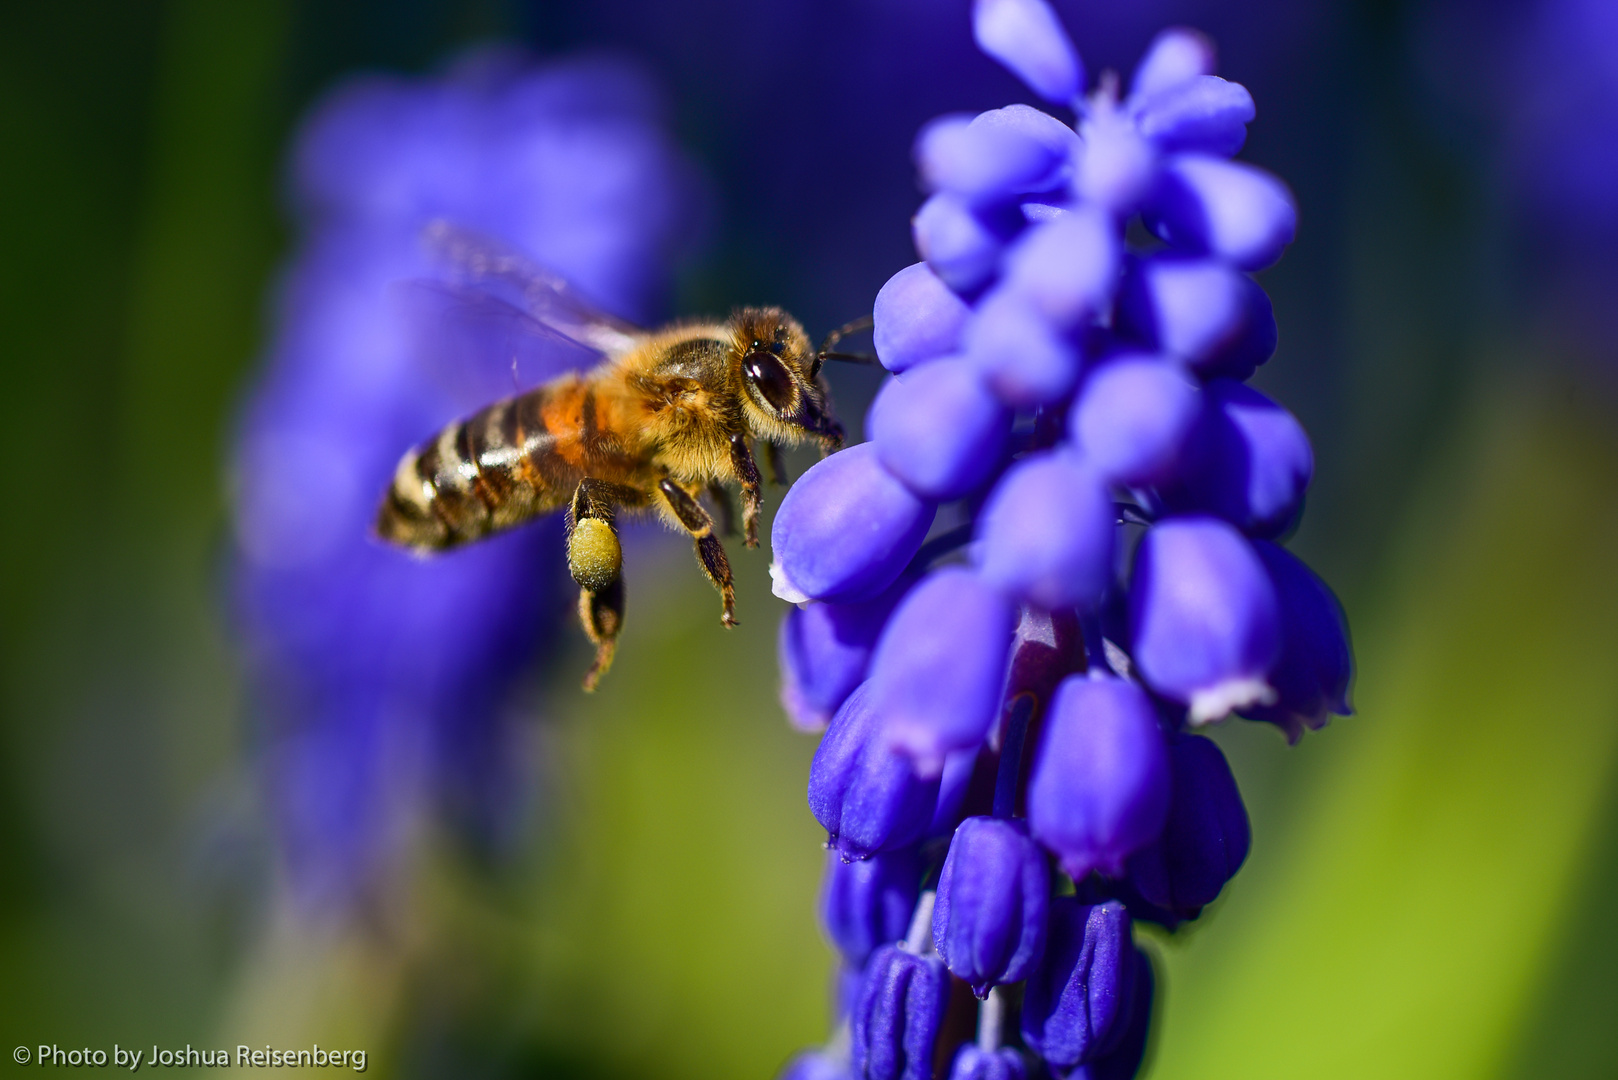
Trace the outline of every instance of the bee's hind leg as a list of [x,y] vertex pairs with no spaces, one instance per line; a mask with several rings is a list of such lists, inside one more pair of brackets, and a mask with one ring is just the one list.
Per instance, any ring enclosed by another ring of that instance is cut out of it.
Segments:
[[582,684],[585,691],[592,691],[612,663],[618,635],[623,625],[624,591],[621,578],[622,550],[615,526],[615,506],[623,494],[616,486],[585,478],[577,488],[568,512],[567,557],[570,574],[580,587],[579,614],[585,632],[596,648],[596,657]]
[[581,588],[579,600],[579,615],[585,632],[596,648],[596,656],[581,685],[586,692],[594,692],[600,679],[611,666],[615,653],[617,637],[622,627],[624,606],[624,590],[621,577],[603,590],[597,591]]
[[697,557],[707,575],[721,593],[723,606],[722,621],[728,628],[738,625],[734,612],[734,590],[730,565],[722,543],[714,533],[714,521],[692,495],[666,476],[659,481],[658,488],[676,518],[694,539]]

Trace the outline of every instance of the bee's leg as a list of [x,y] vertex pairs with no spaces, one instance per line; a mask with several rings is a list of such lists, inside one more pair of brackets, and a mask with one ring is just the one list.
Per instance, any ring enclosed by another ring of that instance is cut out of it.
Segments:
[[624,606],[623,580],[619,578],[600,592],[581,588],[579,599],[579,615],[585,632],[596,648],[596,655],[581,687],[587,692],[594,692],[600,679],[611,666],[615,653],[617,637],[622,627]]
[[731,461],[741,487],[741,494],[745,535],[744,542],[748,548],[758,547],[758,519],[761,509],[761,479],[757,464],[744,436],[740,434],[730,436],[731,452]]
[[774,442],[766,442],[767,459],[770,471],[772,484],[779,486],[786,486],[789,481],[780,445]]
[[615,486],[586,478],[577,488],[568,512],[567,557],[570,574],[580,587],[579,614],[585,632],[598,651],[584,682],[585,691],[593,691],[600,677],[610,667],[623,620],[624,594],[621,578],[622,558],[621,546],[615,527]]
[[657,486],[676,518],[694,539],[697,557],[707,575],[721,593],[723,605],[722,622],[727,626],[737,625],[734,613],[734,592],[731,570],[724,548],[718,537],[713,534],[713,520],[692,495],[669,478],[663,477]]
[[706,490],[718,513],[721,534],[729,538],[737,535],[734,510],[728,490],[718,480],[709,483]]

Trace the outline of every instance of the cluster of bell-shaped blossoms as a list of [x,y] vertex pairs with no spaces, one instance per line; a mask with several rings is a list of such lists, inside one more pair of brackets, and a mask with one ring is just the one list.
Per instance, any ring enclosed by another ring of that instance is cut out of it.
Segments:
[[1109,72],[1086,97],[1081,60],[1045,0],[977,0],[975,38],[1043,98],[1076,111],[1077,127],[1025,105],[933,122],[920,133],[915,154],[930,195],[913,222],[922,262],[896,273],[876,298],[874,344],[891,377],[868,414],[869,440],[819,462],[789,492],[773,524],[775,592],[796,604],[781,628],[783,701],[798,727],[826,730],[810,771],[809,805],[830,836],[822,919],[841,956],[839,1037],[788,1066],[792,1078],[874,1078],[1130,1077],[1139,1067],[1152,1008],[1152,965],[1131,937],[1134,918],[1175,926],[1198,915],[1242,864],[1250,841],[1246,813],[1223,753],[1195,728],[1233,714],[1277,724],[1292,739],[1347,711],[1352,662],[1344,616],[1328,586],[1278,543],[1299,514],[1313,459],[1304,430],[1285,409],[1243,381],[1273,353],[1277,331],[1268,298],[1248,273],[1274,263],[1295,232],[1295,206],[1284,184],[1234,160],[1254,110],[1246,89],[1214,76],[1211,43],[1185,29],[1160,33],[1135,72],[1126,98]]

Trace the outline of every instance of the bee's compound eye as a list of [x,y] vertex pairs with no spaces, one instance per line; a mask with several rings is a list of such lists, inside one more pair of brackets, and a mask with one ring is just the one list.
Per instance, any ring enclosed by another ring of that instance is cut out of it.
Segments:
[[744,375],[769,405],[778,412],[785,412],[791,405],[794,389],[791,377],[782,361],[771,353],[761,350],[754,350],[747,354],[743,363]]

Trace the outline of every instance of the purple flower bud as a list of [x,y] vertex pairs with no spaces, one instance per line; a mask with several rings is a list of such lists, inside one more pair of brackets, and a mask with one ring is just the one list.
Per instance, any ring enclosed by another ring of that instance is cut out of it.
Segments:
[[978,536],[983,542],[979,565],[983,578],[1023,601],[1047,609],[1095,606],[1113,579],[1116,511],[1105,482],[1087,463],[1069,451],[1033,453],[1017,462],[996,486],[978,521]]
[[812,759],[807,796],[812,813],[829,834],[829,841],[844,858],[865,859],[879,851],[903,848],[921,838],[931,821],[938,800],[939,780],[919,777],[909,759],[890,749],[885,741],[881,716],[871,708],[869,681],[854,690],[832,720]]
[[1070,329],[1095,316],[1109,305],[1117,286],[1123,249],[1118,229],[1108,215],[1093,206],[1083,205],[1046,224],[1025,231],[1007,255],[1005,283],[1057,329]]
[[1084,68],[1077,52],[1052,8],[1042,0],[975,0],[973,7],[973,33],[979,48],[1008,68],[1039,95],[1056,104],[1070,105],[1081,92],[1084,80]]
[[956,1055],[949,1074],[949,1080],[1026,1080],[1028,1072],[1024,1058],[1015,1048],[1003,1047],[993,1050],[986,1050],[974,1043],[962,1044]]
[[1246,139],[1246,126],[1255,116],[1254,102],[1245,87],[1208,74],[1195,77],[1145,98],[1137,105],[1136,120],[1139,131],[1162,151],[1196,151],[1228,157],[1240,149]]
[[1232,357],[1255,364],[1267,359],[1275,344],[1273,313],[1256,282],[1220,261],[1166,253],[1138,259],[1125,275],[1118,304],[1119,330],[1156,349],[1181,358],[1201,369],[1230,364]]
[[1246,301],[1246,310],[1241,331],[1232,341],[1213,356],[1195,366],[1202,379],[1223,378],[1245,381],[1274,354],[1279,338],[1272,304],[1266,292],[1255,280],[1244,275],[1241,279]]
[[1123,905],[1115,901],[1090,907],[1070,896],[1053,899],[1050,906],[1048,942],[1042,960],[1027,981],[1020,1026],[1025,1044],[1049,1063],[1063,1069],[1100,1059],[1119,1042],[1127,1026],[1138,972],[1129,917]]
[[861,968],[875,949],[904,939],[919,893],[923,868],[917,848],[908,847],[876,854],[864,861],[846,862],[834,852],[829,853],[820,896],[821,919],[828,935],[850,965]]
[[1015,408],[1028,408],[1052,403],[1065,397],[1076,383],[1079,369],[1079,354],[1074,344],[1059,334],[1020,291],[1000,287],[986,296],[965,329],[963,349],[999,399]]
[[1029,836],[1026,822],[1004,818],[970,817],[956,831],[941,873],[933,919],[933,939],[947,967],[982,999],[995,984],[1022,981],[1044,951],[1050,876],[1045,855]]
[[1179,250],[1216,255],[1247,271],[1261,269],[1274,263],[1295,235],[1297,212],[1291,193],[1278,178],[1253,166],[1201,154],[1184,154],[1171,158],[1145,211],[1144,220],[1153,233]]
[[771,569],[775,596],[798,604],[810,599],[852,601],[872,597],[892,584],[918,549],[932,521],[936,506],[919,498],[878,464],[875,447],[867,443],[847,448],[813,465],[787,492],[773,522],[771,540],[774,559]]
[[877,294],[874,306],[873,344],[879,358],[888,371],[901,372],[916,364],[955,352],[971,309],[923,262],[904,268],[892,276]]
[[[974,120],[974,124],[997,127],[1016,133],[1021,137],[1041,143],[1053,155],[1057,158],[1064,169],[1070,165],[1072,156],[1082,143],[1073,128],[1049,113],[1025,104],[1016,103],[979,114]],[[1058,175],[1041,179],[1028,191],[1039,191],[1060,186],[1063,178]]]
[[853,1080],[847,1064],[835,1055],[821,1049],[813,1049],[799,1052],[777,1076],[777,1080]]
[[1201,410],[1201,390],[1179,365],[1163,357],[1128,353],[1108,360],[1088,372],[1069,418],[1068,432],[1084,457],[1107,481],[1147,487],[1168,477]]
[[920,208],[912,222],[913,239],[918,252],[929,266],[950,289],[962,294],[974,292],[991,281],[997,272],[1002,250],[1023,225],[1022,215],[1015,205],[999,207],[971,207],[958,196],[948,192],[940,192],[930,197]]
[[961,357],[938,360],[885,382],[871,407],[867,428],[881,464],[921,497],[942,502],[959,498],[982,486],[1001,462],[1010,433],[1011,412],[987,391],[976,367]]
[[1175,26],[1159,32],[1153,39],[1131,78],[1131,103],[1137,103],[1204,75],[1211,75],[1215,69],[1216,54],[1213,41],[1197,31]]
[[1082,199],[1093,201],[1120,218],[1128,216],[1149,193],[1158,171],[1158,153],[1155,145],[1144,137],[1131,117],[1109,104],[1100,104],[1079,128],[1084,144],[1075,164],[1072,188]]
[[1301,561],[1276,544],[1258,540],[1254,545],[1269,574],[1280,604],[1282,652],[1268,679],[1278,695],[1273,705],[1252,707],[1242,712],[1248,718],[1276,724],[1287,733],[1289,742],[1296,742],[1305,727],[1317,730],[1327,723],[1331,714],[1352,715],[1349,693],[1354,667],[1346,617],[1333,591]]
[[1241,866],[1249,850],[1250,832],[1246,811],[1227,762],[1216,744],[1204,736],[1181,734],[1170,745],[1172,789],[1168,819],[1159,840],[1129,858],[1128,877],[1135,890],[1146,902],[1178,919],[1194,919]]
[[871,958],[863,992],[851,1018],[854,1075],[867,1080],[931,1080],[935,1043],[949,1000],[949,976],[941,960],[916,956],[892,945],[879,949]]
[[1127,1013],[1121,1020],[1123,1027],[1116,1045],[1097,1060],[1082,1065],[1066,1075],[1065,1080],[1135,1080],[1144,1057],[1151,1019],[1155,980],[1151,963],[1146,953],[1136,949],[1134,956],[1133,992]]
[[926,576],[900,603],[879,640],[871,665],[870,708],[881,717],[888,742],[911,759],[922,774],[937,778],[948,752],[972,747],[983,739],[997,713],[1007,658],[1017,619],[1012,603],[976,573],[951,565]]
[[[1064,179],[1069,152],[1078,141],[1075,133],[1053,117],[1026,106],[1012,106],[1006,109],[987,112],[977,117],[945,116],[928,123],[917,137],[915,156],[923,185],[930,191],[945,190],[973,204],[1001,202],[1023,194],[1048,190],[1059,185]],[[1067,140],[1051,130],[1052,126],[1067,133]],[[1045,117],[1049,125],[1029,120],[1033,117]]]
[[782,677],[781,700],[793,725],[803,731],[821,731],[849,694],[864,679],[877,636],[910,582],[902,578],[872,600],[850,604],[815,602],[791,608],[781,623],[778,640],[778,660]]
[[1154,840],[1163,827],[1169,800],[1169,766],[1165,744],[1151,700],[1138,685],[1117,678],[1072,676],[1060,684],[1045,723],[1028,789],[1028,816],[1033,836],[1056,853],[1065,871],[1077,881],[1096,869],[1111,876],[1121,876],[1127,856]]
[[1164,503],[1175,512],[1204,512],[1218,515],[1253,535],[1272,536],[1285,530],[1297,514],[1313,470],[1313,455],[1304,429],[1288,411],[1257,390],[1233,380],[1215,379],[1204,386],[1204,408],[1188,439],[1178,475],[1163,490]]
[[1250,543],[1230,524],[1208,516],[1162,520],[1146,532],[1137,549],[1129,600],[1131,654],[1142,677],[1160,694],[1188,705],[1190,723],[1199,724],[1219,719],[1231,711],[1274,699],[1274,693],[1265,678],[1280,652],[1279,608],[1274,588]]

